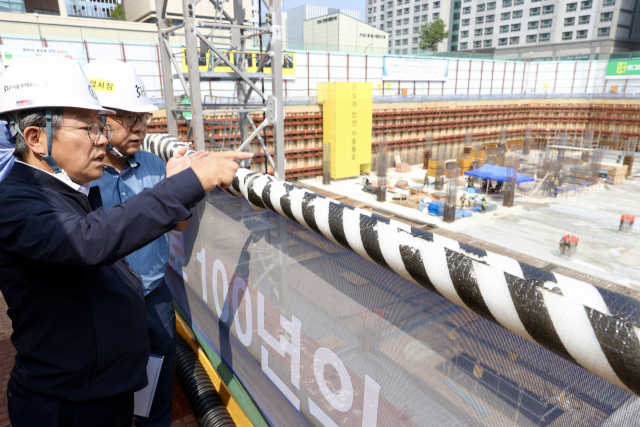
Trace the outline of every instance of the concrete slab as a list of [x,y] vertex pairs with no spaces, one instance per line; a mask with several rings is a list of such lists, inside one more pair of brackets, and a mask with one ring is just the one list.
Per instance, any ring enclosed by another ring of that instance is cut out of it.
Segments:
[[[634,231],[629,235],[619,234],[618,230],[621,214],[631,214],[640,217],[640,180],[628,180],[621,184],[613,186],[605,185],[583,196],[557,200],[552,203],[530,203],[521,200],[522,210],[512,215],[503,217],[465,229],[464,234],[553,263],[635,289],[640,291],[640,226],[636,225]],[[559,256],[558,241],[566,234],[576,235],[580,239],[576,255],[570,259]]]

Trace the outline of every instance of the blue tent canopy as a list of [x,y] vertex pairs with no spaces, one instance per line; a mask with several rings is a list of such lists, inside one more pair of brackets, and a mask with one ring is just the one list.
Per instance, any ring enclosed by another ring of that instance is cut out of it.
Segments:
[[[489,180],[503,182],[507,181],[507,176],[514,173],[512,168],[489,164],[485,164],[480,168],[468,171],[464,173],[465,175]],[[534,178],[518,173],[517,174],[516,183],[520,184],[526,182],[534,181]]]

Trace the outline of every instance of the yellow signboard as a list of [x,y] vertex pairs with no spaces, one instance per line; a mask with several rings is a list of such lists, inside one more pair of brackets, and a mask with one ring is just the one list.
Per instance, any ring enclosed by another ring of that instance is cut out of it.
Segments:
[[[231,67],[224,65],[217,65],[214,70],[210,70],[210,61],[211,57],[209,49],[205,55],[199,55],[199,71],[202,72],[210,71],[219,72],[232,72]],[[295,53],[291,52],[283,52],[283,77],[291,76],[295,76]],[[248,67],[246,72],[251,73],[257,72],[257,68],[260,58],[260,51],[248,50],[244,53],[248,58]],[[187,73],[188,69],[186,61],[186,48],[182,48],[182,59],[183,73]],[[262,73],[271,73],[271,59],[269,59],[263,69]],[[235,52],[230,52],[229,57],[230,61],[236,65]],[[218,49],[222,52],[227,52],[227,49]]]
[[373,89],[372,83],[361,83],[339,82],[335,83],[318,83],[318,96],[323,105],[323,142],[331,144],[331,177],[335,179],[358,176],[363,172],[369,172],[371,160],[372,93]]

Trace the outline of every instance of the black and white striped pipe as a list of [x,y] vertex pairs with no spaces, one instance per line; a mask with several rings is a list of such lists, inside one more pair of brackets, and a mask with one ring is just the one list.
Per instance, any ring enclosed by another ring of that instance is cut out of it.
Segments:
[[157,155],[166,162],[173,156],[174,152],[181,148],[186,147],[188,148],[187,155],[195,153],[195,151],[189,148],[189,146],[171,134],[164,134],[148,133],[145,137],[142,144],[141,149],[145,151],[151,152]]
[[[224,191],[234,196],[245,197],[254,209],[269,209],[401,276],[577,364],[620,387],[640,395],[640,302],[571,278],[536,268],[509,258],[477,248],[350,206],[263,174],[239,168],[231,187]],[[165,153],[159,153],[161,146],[156,143],[154,152],[166,160],[172,156],[174,150],[164,147]],[[185,145],[179,142],[172,147],[178,149]]]
[[395,273],[503,327],[532,342],[540,345],[617,385],[636,394],[640,394],[640,302],[568,277],[532,267],[507,257],[476,248],[336,201],[266,175],[240,168],[231,188],[224,190],[233,195],[245,197],[255,209],[269,209]]

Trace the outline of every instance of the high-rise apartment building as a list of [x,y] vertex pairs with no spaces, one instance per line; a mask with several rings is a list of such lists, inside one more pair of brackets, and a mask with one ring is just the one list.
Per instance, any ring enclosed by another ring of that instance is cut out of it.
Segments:
[[563,1],[519,0],[464,0],[461,9],[458,50],[483,53],[517,54],[522,57],[557,56],[569,56],[626,51],[640,49],[640,31],[636,14],[639,0],[567,0]]
[[359,11],[343,9],[332,8],[321,6],[307,5],[303,5],[298,7],[290,9],[286,11],[286,49],[304,49],[304,21],[307,20],[330,14],[339,13],[349,16],[355,19],[359,20]]
[[68,16],[73,16],[97,18],[109,18],[113,9],[120,3],[120,0],[67,0],[66,2],[67,12]]
[[[449,50],[455,37],[454,31],[449,25],[452,20],[454,2],[447,0],[366,0],[367,23],[387,32],[389,36],[388,48],[390,54],[411,54],[419,53],[419,37],[420,27],[426,23],[439,19],[444,20],[446,30],[451,30],[449,39],[442,42],[438,47],[439,52]],[[456,0],[455,4],[460,3]]]
[[482,53],[512,54],[525,58],[585,55],[640,50],[640,16],[637,12],[640,5],[640,0],[419,0],[366,0],[367,23],[389,32],[389,54],[409,54],[422,53],[418,47],[420,26],[441,17],[450,33],[449,40],[441,44],[438,50],[460,51]]

